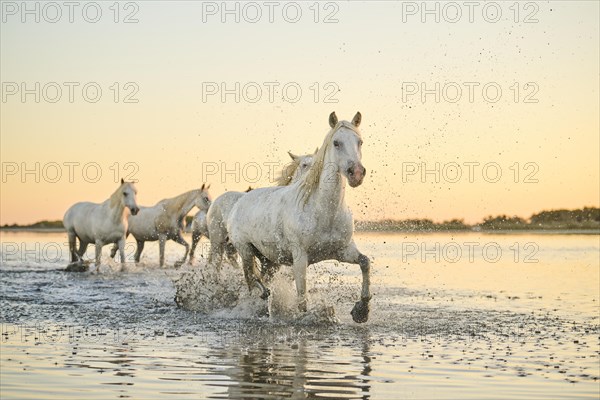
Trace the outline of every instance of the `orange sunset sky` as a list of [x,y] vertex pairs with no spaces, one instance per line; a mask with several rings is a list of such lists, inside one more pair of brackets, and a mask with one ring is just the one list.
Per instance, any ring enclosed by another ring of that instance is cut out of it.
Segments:
[[70,22],[69,9],[39,8],[39,17],[2,3],[1,46],[1,130],[2,188],[0,196],[0,224],[29,223],[45,219],[60,219],[71,204],[84,200],[100,202],[109,197],[121,177],[137,179],[139,205],[149,205],[210,182],[213,198],[224,191],[270,185],[270,165],[279,168],[288,162],[287,150],[302,155],[320,145],[327,131],[330,111],[349,121],[358,109],[363,114],[363,162],[369,173],[362,186],[345,192],[356,219],[427,218],[439,221],[457,217],[473,223],[488,215],[505,214],[527,217],[540,210],[600,205],[599,48],[599,2],[590,1],[531,2],[535,7],[499,2],[496,10],[481,4],[473,9],[451,8],[444,2],[430,3],[431,13],[424,13],[419,2],[378,2],[280,3],[270,11],[263,3],[230,3],[229,14],[219,2],[171,2],[151,1],[111,9],[112,2],[100,3],[100,10],[75,8]]

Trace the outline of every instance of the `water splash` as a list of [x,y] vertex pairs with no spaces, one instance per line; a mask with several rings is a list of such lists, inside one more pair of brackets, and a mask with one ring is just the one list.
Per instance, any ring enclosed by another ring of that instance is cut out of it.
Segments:
[[194,268],[190,267],[180,271],[180,275],[173,280],[176,290],[175,301],[178,306],[186,310],[198,312],[220,318],[237,318],[241,319],[269,317],[273,322],[282,321],[307,325],[329,325],[339,323],[333,306],[329,305],[321,295],[312,290],[309,296],[309,310],[304,313],[298,311],[295,284],[290,272],[286,269],[279,271],[268,284],[272,294],[267,301],[260,299],[257,293],[248,291],[242,272],[228,263],[224,263],[220,273],[203,265]]
[[243,277],[240,271],[235,269],[228,264],[224,263],[222,270],[220,274],[216,271],[208,268],[205,264],[195,268],[182,269],[179,277],[174,282],[176,290],[175,301],[179,307],[187,310],[200,312],[210,314],[220,310],[234,308],[240,300],[240,293],[244,290]]

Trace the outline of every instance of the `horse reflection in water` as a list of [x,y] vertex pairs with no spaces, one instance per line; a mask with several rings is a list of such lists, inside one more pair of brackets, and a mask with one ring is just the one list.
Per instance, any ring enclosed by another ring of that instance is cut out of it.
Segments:
[[318,338],[320,327],[310,327],[294,329],[294,333],[288,330],[281,332],[281,328],[265,327],[263,332],[244,333],[244,337],[234,346],[223,346],[228,349],[226,355],[217,352],[210,356],[220,359],[234,357],[237,352],[237,365],[221,371],[231,379],[227,384],[227,398],[256,398],[273,399],[286,398],[299,399],[319,397],[327,397],[345,399],[370,399],[371,382],[370,332],[365,330],[356,337],[342,339],[336,338],[336,343],[326,346],[331,338],[325,327],[323,338]]

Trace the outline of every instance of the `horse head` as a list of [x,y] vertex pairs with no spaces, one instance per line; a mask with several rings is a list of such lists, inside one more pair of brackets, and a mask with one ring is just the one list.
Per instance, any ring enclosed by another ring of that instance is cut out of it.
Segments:
[[137,192],[136,188],[132,182],[126,182],[121,178],[121,183],[119,189],[118,188],[119,197],[118,201],[125,207],[131,211],[132,215],[136,215],[139,211],[136,198]]
[[199,210],[203,211],[207,211],[211,204],[212,199],[208,191],[210,185],[203,184],[194,200],[194,204]]
[[318,151],[318,147],[313,154],[309,154],[298,156],[288,151],[288,154],[292,160],[292,162],[285,166],[275,181],[276,186],[286,186],[297,181],[310,169],[314,162],[314,158]]
[[359,186],[363,181],[366,174],[366,170],[361,162],[362,155],[361,148],[363,142],[358,128],[361,122],[361,113],[357,112],[351,122],[343,121],[338,121],[337,117],[333,111],[329,118],[329,123],[332,129],[330,141],[326,145],[324,157],[326,163],[332,163],[342,175],[346,177],[350,186],[355,187]]
[[314,162],[314,158],[318,151],[318,146],[314,153],[299,156],[292,153],[288,151],[288,154],[292,160],[293,172],[291,169],[287,171],[291,176],[290,183],[297,181],[303,175],[310,169]]

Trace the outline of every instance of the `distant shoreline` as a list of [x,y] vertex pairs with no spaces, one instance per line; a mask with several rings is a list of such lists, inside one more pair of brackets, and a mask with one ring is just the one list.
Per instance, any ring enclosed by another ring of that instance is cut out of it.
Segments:
[[55,233],[61,232],[65,232],[67,231],[63,228],[39,228],[33,227],[22,226],[18,227],[0,227],[0,231],[13,232],[39,232],[48,233],[57,232]]
[[[600,234],[600,208],[594,207],[585,207],[581,209],[567,210],[563,209],[544,211],[534,214],[530,218],[526,219],[515,216],[500,215],[495,217],[489,216],[479,223],[473,224],[467,224],[461,219],[456,219],[440,222],[435,222],[429,219],[388,219],[373,221],[355,221],[355,232],[371,232],[384,233],[388,232],[415,233],[467,232],[500,233],[563,233]],[[0,226],[0,231],[47,232],[62,232],[66,231],[61,220],[50,221],[46,220],[27,225],[6,225]],[[185,226],[191,224],[192,216],[187,216]]]
[[[600,235],[600,228],[557,228],[553,227],[543,228],[532,228],[508,229],[504,228],[500,229],[477,229],[477,226],[469,229],[383,229],[379,230],[375,229],[362,229],[356,228],[354,232],[379,234],[384,233],[416,233],[425,234],[448,233],[476,233],[489,234],[493,233],[512,234],[573,234]],[[63,228],[44,228],[20,226],[22,227],[0,227],[0,232],[24,232],[47,233],[63,233],[67,231]]]

